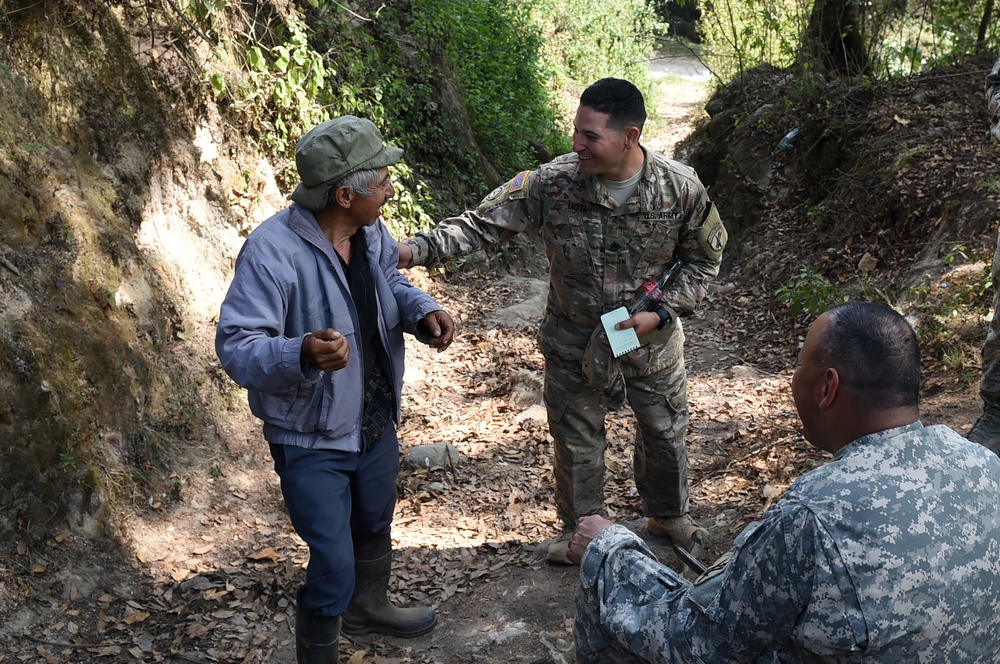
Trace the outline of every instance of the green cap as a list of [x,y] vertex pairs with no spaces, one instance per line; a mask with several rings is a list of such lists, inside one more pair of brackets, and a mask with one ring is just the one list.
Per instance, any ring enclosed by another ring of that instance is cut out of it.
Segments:
[[382,136],[377,127],[369,120],[348,115],[326,121],[313,128],[298,141],[295,154],[296,167],[301,180],[291,197],[293,201],[313,211],[323,210],[327,205],[328,194],[332,183],[357,170],[382,168],[398,162],[403,153],[401,149],[383,144]]

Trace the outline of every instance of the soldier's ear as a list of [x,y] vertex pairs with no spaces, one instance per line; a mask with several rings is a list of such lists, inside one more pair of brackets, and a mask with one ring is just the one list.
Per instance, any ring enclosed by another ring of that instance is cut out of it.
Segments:
[[628,148],[635,148],[638,144],[641,131],[637,126],[629,126],[625,133],[625,146]]
[[823,377],[823,390],[822,399],[819,405],[820,409],[826,409],[832,406],[836,401],[839,391],[839,374],[835,368],[827,368]]

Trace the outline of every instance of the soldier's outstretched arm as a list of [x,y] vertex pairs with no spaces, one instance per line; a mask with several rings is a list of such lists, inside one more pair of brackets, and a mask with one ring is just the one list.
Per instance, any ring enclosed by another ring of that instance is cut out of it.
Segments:
[[540,206],[537,193],[539,189],[536,172],[524,171],[507,183],[498,187],[485,197],[476,210],[469,210],[455,217],[444,219],[430,232],[420,233],[400,244],[400,269],[420,265],[431,267],[485,248],[505,242],[518,233],[536,230],[541,226]]

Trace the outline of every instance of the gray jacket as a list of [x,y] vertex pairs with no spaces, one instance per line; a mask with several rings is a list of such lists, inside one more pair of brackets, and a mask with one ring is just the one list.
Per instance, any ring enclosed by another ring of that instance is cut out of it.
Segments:
[[[264,437],[271,443],[354,451],[358,449],[363,391],[361,347],[357,342],[358,319],[341,262],[319,227],[311,211],[294,203],[261,224],[248,238],[237,259],[234,278],[222,305],[216,336],[216,351],[225,370],[234,381],[248,390],[251,411],[264,422]],[[380,220],[365,229],[369,261],[375,275],[380,339],[390,363],[390,379],[398,409],[404,368],[403,332],[413,332],[418,321],[440,308],[430,296],[414,286],[397,270],[398,252],[396,243]],[[347,367],[329,374],[300,362],[301,345],[306,334],[327,328],[333,328],[348,338],[351,356]]]

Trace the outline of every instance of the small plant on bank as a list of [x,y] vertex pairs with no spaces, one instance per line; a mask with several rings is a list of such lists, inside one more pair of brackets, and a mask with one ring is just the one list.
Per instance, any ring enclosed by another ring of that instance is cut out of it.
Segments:
[[968,360],[974,356],[984,337],[990,314],[990,295],[992,286],[989,256],[978,255],[963,244],[957,244],[942,257],[942,262],[950,269],[942,276],[927,275],[918,283],[909,288],[910,310],[917,322],[916,327],[925,356],[930,360],[940,362],[960,376],[965,383],[976,379],[973,363]]
[[788,306],[792,315],[796,317],[803,312],[816,316],[822,313],[832,304],[842,299],[842,295],[838,288],[829,282],[821,273],[810,267],[803,266],[797,274],[792,277],[775,291],[775,298],[780,302]]
[[74,455],[68,452],[60,453],[60,464],[62,473],[67,473],[76,470],[77,466],[77,461]]

